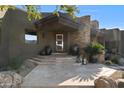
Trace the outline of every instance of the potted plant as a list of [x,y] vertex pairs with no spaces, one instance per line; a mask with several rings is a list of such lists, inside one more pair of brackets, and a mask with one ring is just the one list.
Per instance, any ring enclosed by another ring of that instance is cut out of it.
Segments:
[[104,46],[99,43],[95,42],[90,43],[88,46],[87,45],[84,49],[85,53],[87,53],[89,57],[89,62],[94,63],[98,62],[98,56],[99,54],[103,54],[104,52],[104,48],[105,50]]
[[52,48],[48,45],[49,46],[45,46],[45,55],[51,55],[52,53]]
[[48,45],[44,47],[39,53],[41,55],[51,55],[52,53],[52,48]]

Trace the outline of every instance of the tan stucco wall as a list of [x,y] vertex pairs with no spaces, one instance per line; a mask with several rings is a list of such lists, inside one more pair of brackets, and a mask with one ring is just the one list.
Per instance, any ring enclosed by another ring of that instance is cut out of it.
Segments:
[[117,40],[118,42],[119,38],[119,29],[106,29],[108,30],[104,30],[105,35],[106,39],[106,40],[113,41]]
[[121,35],[121,31],[117,28],[113,29],[100,29],[101,34],[101,38],[103,38],[102,41],[102,42],[105,46],[106,48],[110,49],[114,49],[119,53],[121,53],[121,45],[123,36]]
[[3,18],[3,12],[1,15],[2,20],[1,24],[0,28],[1,26],[0,31],[0,66],[3,65],[7,64],[5,63],[8,62],[9,58],[8,49],[8,45],[9,44],[8,41],[9,43],[8,39],[9,41],[8,36],[8,32],[9,28],[6,27],[10,24],[11,24],[11,21],[9,21],[9,17],[7,12],[6,15],[5,14]]
[[36,33],[38,33],[38,37],[39,39],[38,44],[25,44],[25,30],[26,28],[30,29],[34,29],[32,22],[29,22],[27,18],[27,16],[25,12],[20,10],[8,10],[6,14],[3,21],[2,30],[2,40],[4,40],[0,43],[2,43],[0,49],[0,61],[5,63],[12,58],[18,57],[22,59],[29,58],[27,57],[35,56],[42,48],[42,46],[44,42],[42,42],[42,35],[41,33],[43,32],[39,31]]
[[124,31],[120,31],[120,37],[121,41],[120,39],[119,49],[119,53],[124,56]]
[[119,29],[106,29],[108,30],[104,30],[105,41],[110,42],[109,47],[110,48],[117,48],[115,49],[119,50],[119,46],[120,38],[120,33]]
[[25,59],[25,58],[30,57],[35,55],[41,50],[44,43],[42,40],[42,36],[41,32],[42,33],[41,31],[37,31],[38,39],[38,43],[36,44],[25,44],[25,28],[34,29],[33,25],[34,27],[33,23],[28,21],[26,13],[21,11],[16,11],[16,10],[14,11],[10,11],[11,20],[9,20],[13,22],[12,23],[10,26],[11,26],[9,30],[9,40],[10,38],[9,43],[9,58],[11,58],[15,57],[19,55],[21,57]]
[[68,35],[68,32],[59,30],[57,31],[44,31],[45,36],[44,37],[43,39],[45,43],[44,42],[44,47],[46,45],[50,45],[52,48],[54,53],[55,51],[56,53],[56,34],[63,34],[64,40],[63,39],[64,44],[64,48],[63,52],[68,52],[68,47],[69,49],[68,42],[68,37],[67,39]]

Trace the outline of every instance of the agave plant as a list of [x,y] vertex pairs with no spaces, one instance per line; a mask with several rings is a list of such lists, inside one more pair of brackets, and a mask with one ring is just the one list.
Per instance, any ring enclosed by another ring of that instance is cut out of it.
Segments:
[[85,46],[84,51],[88,54],[90,62],[93,58],[93,56],[94,56],[98,54],[101,54],[105,49],[105,47],[99,43],[93,42],[91,43],[86,47]]

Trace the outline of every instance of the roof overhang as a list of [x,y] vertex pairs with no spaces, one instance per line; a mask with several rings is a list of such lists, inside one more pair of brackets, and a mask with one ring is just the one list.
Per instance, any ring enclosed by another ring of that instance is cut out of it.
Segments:
[[57,16],[53,14],[50,15],[39,20],[35,22],[35,27],[38,29],[48,31],[54,31],[58,30],[67,31],[77,31],[79,28],[79,23],[78,23],[73,19],[69,18],[69,16],[62,14],[61,14],[58,16]]

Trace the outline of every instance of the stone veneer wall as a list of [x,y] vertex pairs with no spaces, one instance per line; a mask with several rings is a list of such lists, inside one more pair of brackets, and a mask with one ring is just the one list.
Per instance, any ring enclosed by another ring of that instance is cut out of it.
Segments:
[[90,16],[82,16],[84,17],[80,17],[79,19],[81,26],[80,24],[79,31],[71,32],[70,35],[71,45],[76,44],[77,44],[82,48],[86,46],[86,45],[90,43]]
[[91,24],[91,28],[95,29],[99,29],[99,22],[96,20],[92,20],[90,24]]
[[96,20],[92,20],[90,24],[91,24],[91,41],[96,42],[98,42],[98,38],[99,30],[99,22]]

